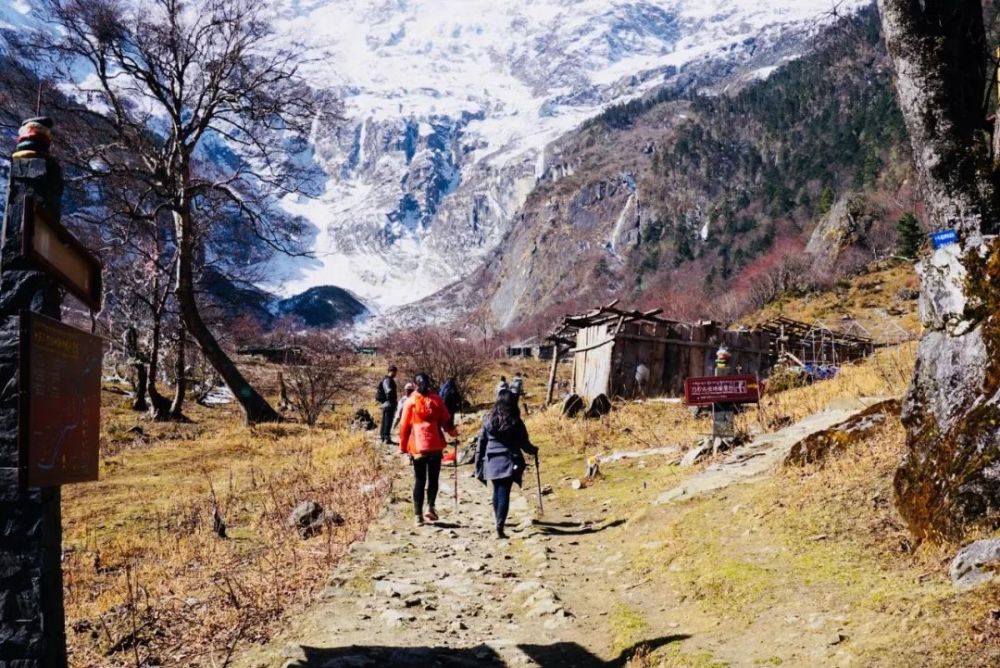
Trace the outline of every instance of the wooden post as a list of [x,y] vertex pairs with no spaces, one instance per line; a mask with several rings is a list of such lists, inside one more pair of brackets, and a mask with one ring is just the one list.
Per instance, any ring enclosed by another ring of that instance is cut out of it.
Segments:
[[995,84],[997,88],[996,92],[998,101],[998,105],[995,112],[993,136],[993,153],[994,169],[997,169],[998,163],[1000,163],[1000,47],[998,47],[995,53],[996,58],[995,62],[997,67],[996,72],[996,79]]
[[557,372],[557,368],[559,360],[559,342],[553,342],[553,354],[548,381],[546,397],[546,407],[552,404],[554,397],[554,392]]

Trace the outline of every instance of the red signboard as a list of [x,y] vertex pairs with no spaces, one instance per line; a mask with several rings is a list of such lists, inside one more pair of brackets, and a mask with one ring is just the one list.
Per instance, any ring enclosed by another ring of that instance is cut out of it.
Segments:
[[100,414],[100,389],[103,349],[101,338],[32,312],[22,312],[20,316],[19,369],[19,447],[22,484],[28,487],[46,487],[97,480],[98,465]]
[[741,404],[758,402],[760,397],[758,381],[754,376],[744,375],[730,375],[726,376],[695,378],[689,378],[685,380],[685,404],[690,405],[710,405],[714,403],[734,403]]

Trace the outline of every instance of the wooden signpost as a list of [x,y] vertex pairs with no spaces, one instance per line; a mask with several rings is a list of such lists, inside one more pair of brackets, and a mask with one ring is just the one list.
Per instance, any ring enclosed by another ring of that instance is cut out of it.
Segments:
[[13,153],[0,242],[0,387],[18,390],[0,392],[0,535],[0,667],[67,668],[64,622],[62,570],[61,485],[96,480],[98,467],[102,339],[59,322],[62,311],[62,289],[72,293],[93,311],[101,307],[101,265],[61,223],[62,169],[48,151],[53,121],[44,117],[26,120],[19,132],[17,150]]
[[758,403],[760,398],[759,385],[756,377],[748,375],[722,375],[713,377],[689,378],[684,381],[685,403],[690,406],[711,406],[713,418],[713,439],[731,439],[736,436],[735,419],[736,405]]
[[99,260],[46,210],[45,206],[35,198],[26,195],[23,207],[22,255],[41,268],[93,311],[100,310],[102,294],[102,268]]

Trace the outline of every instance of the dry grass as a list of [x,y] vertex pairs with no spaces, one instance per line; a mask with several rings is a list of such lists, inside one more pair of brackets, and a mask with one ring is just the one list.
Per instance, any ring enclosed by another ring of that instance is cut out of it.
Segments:
[[911,381],[916,357],[917,343],[908,343],[879,351],[861,363],[844,365],[834,379],[814,383],[803,387],[772,394],[765,394],[759,407],[751,409],[739,417],[737,424],[745,430],[771,431],[823,410],[840,400],[879,397],[900,397],[904,395]]
[[758,323],[779,315],[807,322],[822,321],[834,326],[843,315],[854,316],[863,326],[877,328],[878,324],[888,319],[895,322],[904,330],[913,334],[920,334],[921,325],[915,300],[900,298],[901,292],[919,289],[919,280],[911,264],[893,262],[874,268],[869,272],[838,283],[834,288],[820,293],[790,298],[783,298],[744,320],[746,324]]
[[[66,488],[64,496],[65,591],[72,666],[225,666],[232,651],[243,643],[264,641],[282,616],[305,603],[325,584],[330,567],[352,542],[363,536],[387,491],[388,479],[380,469],[380,461],[365,437],[345,431],[345,410],[326,418],[315,430],[296,424],[270,425],[247,431],[234,407],[188,408],[194,424],[156,425],[109,401],[103,420],[101,482]],[[286,522],[292,507],[309,499],[343,516],[343,523],[306,542]],[[213,508],[217,506],[227,525],[228,539],[220,539],[213,530]],[[138,423],[141,434],[126,431]]]
[[902,452],[903,431],[898,419],[843,455],[820,466],[787,469],[758,484],[737,486],[647,517],[637,516],[631,531],[663,546],[656,550],[632,549],[635,578],[653,577],[662,589],[682,592],[687,599],[685,617],[726,620],[721,628],[705,631],[700,643],[683,648],[692,655],[664,654],[665,665],[689,665],[677,657],[693,660],[708,643],[713,653],[701,656],[707,666],[718,660],[744,665],[779,660],[788,665],[815,665],[796,652],[813,635],[821,648],[825,638],[839,628],[847,639],[843,647],[829,647],[829,662],[843,650],[859,666],[997,666],[1000,623],[993,617],[997,587],[959,595],[947,581],[947,564],[957,546],[922,547],[915,552],[903,524],[892,507],[892,476]]

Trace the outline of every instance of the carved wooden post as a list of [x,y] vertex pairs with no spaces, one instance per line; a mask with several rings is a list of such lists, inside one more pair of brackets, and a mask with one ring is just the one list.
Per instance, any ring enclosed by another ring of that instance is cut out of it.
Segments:
[[58,163],[48,155],[47,131],[52,126],[48,118],[25,122],[19,141],[30,131],[39,136],[22,142],[13,156],[0,252],[0,422],[0,665],[22,668],[64,668],[66,660],[61,563],[60,487],[23,489],[19,477],[19,439],[18,382],[19,312],[30,310],[59,320],[62,300],[57,284],[22,258],[21,249],[25,196],[37,198],[54,218],[59,219],[63,177]]

